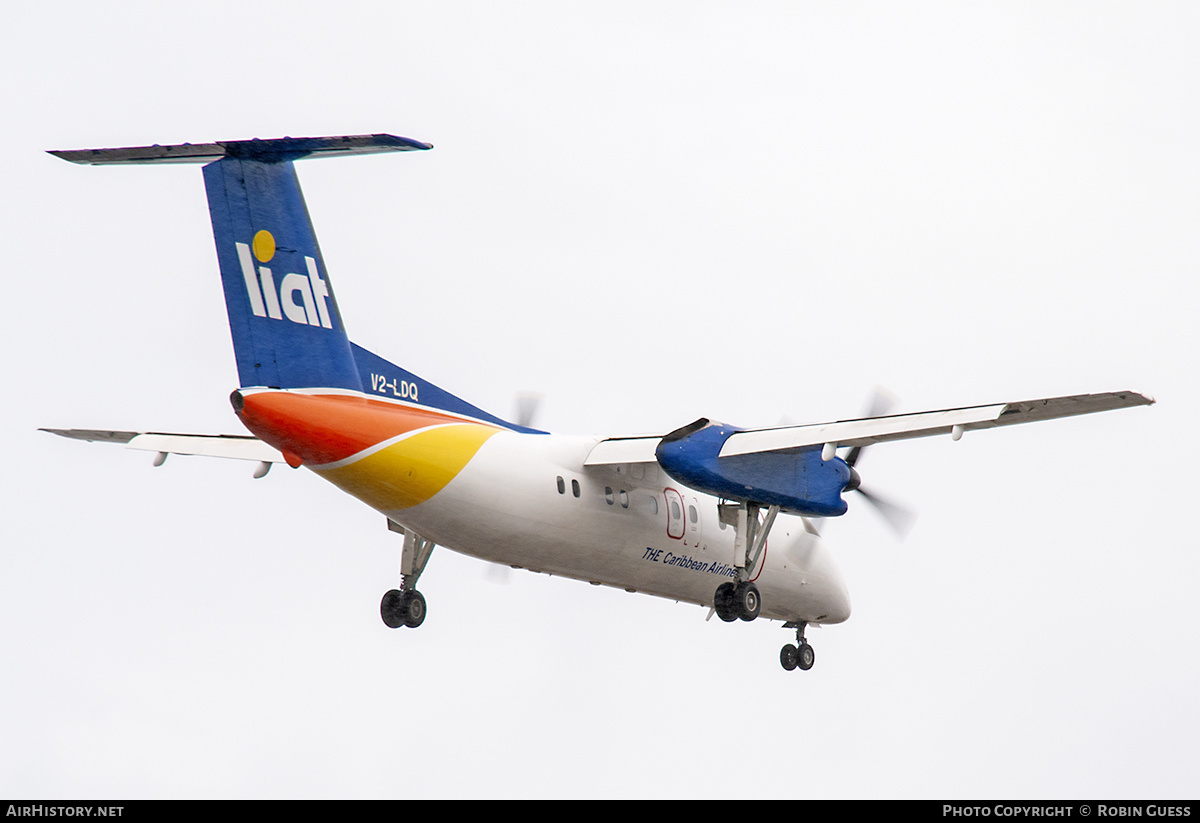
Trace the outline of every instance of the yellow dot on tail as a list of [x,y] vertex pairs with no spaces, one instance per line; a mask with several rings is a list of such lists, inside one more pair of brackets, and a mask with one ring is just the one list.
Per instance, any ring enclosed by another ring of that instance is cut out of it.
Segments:
[[254,237],[252,243],[252,249],[255,256],[260,262],[265,263],[270,261],[274,256],[276,249],[275,239],[269,231],[261,230]]

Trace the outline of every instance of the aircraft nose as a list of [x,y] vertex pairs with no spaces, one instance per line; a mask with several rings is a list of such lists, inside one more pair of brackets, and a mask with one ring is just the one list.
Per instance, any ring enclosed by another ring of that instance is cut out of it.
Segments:
[[851,615],[851,606],[849,592],[843,576],[832,555],[822,544],[818,553],[820,572],[824,580],[822,610],[825,616],[822,622],[835,623],[845,622]]
[[851,604],[848,590],[844,582],[839,576],[830,599],[830,606],[828,612],[828,622],[843,622],[850,618],[851,610]]

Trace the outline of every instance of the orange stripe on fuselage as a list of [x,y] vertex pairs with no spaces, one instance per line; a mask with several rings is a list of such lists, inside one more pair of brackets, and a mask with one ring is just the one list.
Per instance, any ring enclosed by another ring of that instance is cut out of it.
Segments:
[[304,464],[339,487],[380,511],[397,511],[427,501],[453,480],[491,436],[501,431],[498,427],[468,421],[432,410],[404,406],[354,395],[316,395],[274,391],[244,394],[239,417],[252,432],[285,454],[290,464]]
[[313,467],[344,460],[392,438],[432,426],[464,422],[461,418],[431,410],[404,406],[354,395],[314,395],[279,391],[250,393],[244,396],[239,416],[250,431],[275,448],[298,457],[303,464]]

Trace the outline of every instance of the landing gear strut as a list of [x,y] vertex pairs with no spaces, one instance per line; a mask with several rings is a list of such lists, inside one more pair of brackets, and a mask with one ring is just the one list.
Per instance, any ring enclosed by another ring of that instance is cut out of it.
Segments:
[[750,575],[765,546],[767,537],[779,510],[779,506],[769,506],[764,521],[759,523],[760,506],[750,503],[727,503],[719,507],[719,515],[722,521],[735,527],[736,533],[734,558],[736,581],[720,584],[714,595],[714,610],[720,619],[726,622],[738,620],[751,621],[757,618],[761,610],[761,598],[758,588],[750,579]]
[[812,647],[805,639],[804,634],[807,623],[785,623],[785,628],[795,628],[797,640],[795,645],[789,643],[783,646],[780,652],[780,663],[785,670],[790,671],[797,669],[806,670],[811,669],[815,661],[815,654]]
[[388,524],[389,530],[404,534],[404,540],[401,559],[401,577],[400,588],[387,591],[380,602],[380,612],[383,622],[390,628],[415,628],[423,624],[427,611],[425,597],[414,588],[435,547],[433,542],[389,519]]

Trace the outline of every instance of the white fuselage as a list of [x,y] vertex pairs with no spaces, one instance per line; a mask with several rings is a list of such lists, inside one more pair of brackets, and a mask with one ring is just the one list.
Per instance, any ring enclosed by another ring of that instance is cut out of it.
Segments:
[[[390,519],[449,549],[497,563],[707,606],[721,583],[735,579],[735,529],[719,521],[717,500],[676,483],[653,462],[584,467],[584,459],[601,438],[501,432],[490,438],[457,476],[431,499],[406,509],[384,512]],[[849,597],[840,572],[815,531],[803,518],[779,517],[763,553],[749,574],[762,594],[762,617],[811,623],[838,623],[850,616]]]

